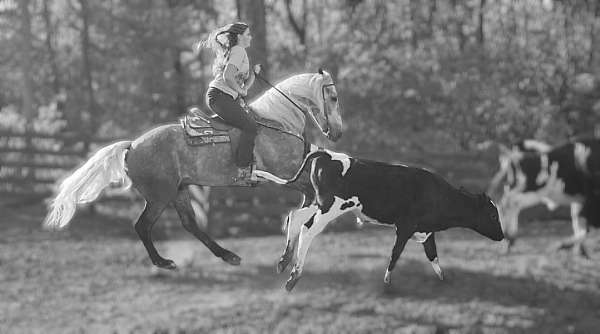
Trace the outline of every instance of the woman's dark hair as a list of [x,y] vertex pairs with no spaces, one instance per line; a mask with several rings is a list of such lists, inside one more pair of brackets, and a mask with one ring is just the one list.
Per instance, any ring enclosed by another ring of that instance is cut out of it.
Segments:
[[203,48],[208,48],[214,51],[216,55],[216,58],[213,64],[213,74],[216,75],[220,73],[224,70],[225,64],[228,59],[232,47],[238,44],[238,36],[246,31],[249,26],[243,22],[236,22],[216,29],[211,32],[206,40],[202,40],[198,44],[195,51],[199,52]]

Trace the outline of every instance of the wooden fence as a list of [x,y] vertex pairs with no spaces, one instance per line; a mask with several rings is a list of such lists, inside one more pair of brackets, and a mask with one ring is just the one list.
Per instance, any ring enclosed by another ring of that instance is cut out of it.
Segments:
[[27,133],[12,131],[0,130],[0,195],[32,195],[47,196],[52,192],[54,184],[86,159],[89,152],[94,151],[101,146],[117,140],[114,138],[85,138],[80,135],[72,133],[52,134],[35,133],[31,132]]

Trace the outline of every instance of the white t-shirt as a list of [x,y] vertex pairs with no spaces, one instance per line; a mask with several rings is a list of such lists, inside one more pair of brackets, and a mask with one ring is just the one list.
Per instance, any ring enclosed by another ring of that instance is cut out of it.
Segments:
[[[238,69],[238,73],[235,75],[235,79],[238,84],[242,87],[244,87],[244,81],[248,78],[249,74],[249,60],[246,51],[243,47],[236,45],[230,50],[229,59],[225,62],[225,67],[229,64],[233,65]],[[215,77],[209,84],[209,87],[213,87],[218,89],[230,95],[235,99],[238,95],[238,93],[228,85],[223,76],[223,72],[219,72]]]

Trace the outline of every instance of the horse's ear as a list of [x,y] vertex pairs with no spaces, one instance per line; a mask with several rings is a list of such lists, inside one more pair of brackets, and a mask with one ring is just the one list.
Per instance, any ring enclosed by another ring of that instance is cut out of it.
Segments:
[[324,74],[323,71],[323,70],[320,66],[318,69],[318,73],[322,75]]

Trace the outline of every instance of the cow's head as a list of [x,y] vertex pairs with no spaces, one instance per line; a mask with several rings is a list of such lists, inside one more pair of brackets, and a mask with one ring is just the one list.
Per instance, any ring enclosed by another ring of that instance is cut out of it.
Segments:
[[487,194],[484,193],[477,196],[477,208],[472,227],[475,231],[495,241],[503,240],[504,236],[500,220],[498,210],[495,204]]

